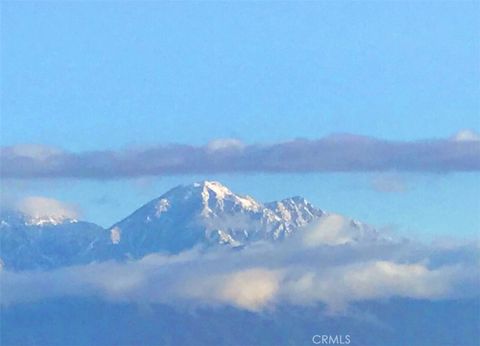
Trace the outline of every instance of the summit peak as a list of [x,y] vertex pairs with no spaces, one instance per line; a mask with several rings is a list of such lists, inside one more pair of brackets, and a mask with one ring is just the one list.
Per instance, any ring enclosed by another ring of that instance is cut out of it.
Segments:
[[210,180],[202,180],[204,181],[200,181],[193,183],[194,188],[195,187],[204,187],[213,188],[217,187],[218,188],[222,188],[227,189],[227,187],[218,181]]
[[226,196],[226,195],[230,195],[233,193],[228,188],[219,182],[217,181],[206,181],[208,180],[198,183],[194,183],[194,186],[203,188],[213,192],[217,195],[218,198],[222,198]]

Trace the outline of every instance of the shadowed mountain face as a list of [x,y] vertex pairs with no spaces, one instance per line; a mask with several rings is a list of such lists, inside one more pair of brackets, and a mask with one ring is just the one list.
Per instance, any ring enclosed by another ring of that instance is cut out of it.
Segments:
[[[18,270],[40,268],[46,269],[75,264],[80,264],[111,259],[119,260],[137,258],[156,252],[175,253],[197,246],[225,245],[231,247],[241,247],[256,241],[281,241],[325,215],[323,211],[314,207],[302,197],[289,198],[281,201],[263,204],[248,196],[237,195],[218,182],[205,181],[185,186],[179,186],[146,204],[121,221],[106,230],[92,223],[65,218],[34,218],[16,211],[2,210],[0,222],[1,257],[3,267]],[[357,227],[366,227],[357,222]]]
[[84,264],[96,260],[95,253],[92,251],[96,244],[105,243],[108,239],[108,235],[104,229],[96,224],[70,219],[55,220],[41,219],[33,219],[19,212],[9,211],[2,211],[0,225],[0,249],[2,264],[6,269],[12,269],[16,270],[46,268],[52,268],[77,264]]

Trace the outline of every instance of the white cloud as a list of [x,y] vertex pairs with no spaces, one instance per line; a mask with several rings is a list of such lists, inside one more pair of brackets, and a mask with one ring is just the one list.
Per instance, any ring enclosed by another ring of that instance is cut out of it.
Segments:
[[353,240],[352,231],[348,226],[348,221],[343,216],[332,214],[321,218],[319,222],[311,226],[308,231],[304,233],[302,238],[304,246],[309,247],[313,247],[321,245],[338,245],[347,243]]
[[31,196],[23,199],[16,203],[16,208],[23,213],[35,219],[48,218],[62,219],[65,218],[72,219],[76,219],[79,214],[78,209],[74,206],[67,203],[62,202],[55,199],[37,196]]
[[463,142],[468,141],[480,141],[480,134],[472,130],[466,129],[465,130],[461,130],[455,134],[452,138],[453,141]]
[[237,139],[227,138],[223,139],[218,139],[211,141],[207,144],[207,150],[210,152],[221,151],[238,150],[242,150],[246,145],[241,141]]
[[[209,267],[208,272],[201,275],[191,275],[184,281],[177,282],[175,290],[177,295],[181,297],[211,304],[224,304],[251,311],[259,311],[269,305],[275,297],[280,287],[281,272],[276,270],[271,270],[262,267],[244,268],[240,265],[239,269],[232,269],[232,271],[224,272],[219,267],[218,270]],[[220,260],[225,261],[225,257]]]
[[[478,247],[472,248],[461,246],[454,249],[440,249],[407,242],[371,242],[334,245],[336,241],[324,243],[325,238],[315,238],[318,242],[314,248],[303,241],[294,240],[275,245],[265,243],[238,251],[233,251],[223,248],[205,250],[195,249],[175,255],[150,255],[140,260],[125,263],[107,262],[67,268],[44,272],[1,272],[2,287],[1,304],[7,304],[63,296],[98,296],[110,301],[199,306],[204,305],[220,306],[225,305],[256,312],[281,304],[303,305],[323,304],[333,313],[344,311],[350,304],[361,301],[402,297],[418,299],[442,299],[475,294],[479,282]],[[338,230],[345,226],[339,216],[332,216],[323,229]],[[458,252],[466,255],[457,256]]]
[[223,277],[224,281],[219,293],[219,298],[227,302],[232,303],[239,307],[254,311],[259,310],[268,304],[275,296],[279,289],[280,283],[280,276],[279,272],[274,271],[261,268],[254,268],[236,272]]
[[324,302],[332,312],[345,309],[349,303],[357,301],[389,298],[394,296],[424,299],[435,299],[447,296],[453,286],[451,268],[444,268],[437,270],[431,270],[421,263],[401,264],[390,261],[381,260],[356,263],[329,268],[325,273],[308,272],[296,280],[288,283],[289,288],[285,291],[291,301],[298,303]]

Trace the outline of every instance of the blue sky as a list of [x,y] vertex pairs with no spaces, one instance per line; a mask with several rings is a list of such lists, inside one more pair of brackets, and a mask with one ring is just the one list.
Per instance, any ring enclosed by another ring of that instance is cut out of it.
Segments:
[[[272,143],[299,138],[316,139],[332,133],[350,133],[403,141],[448,137],[462,129],[480,130],[480,82],[479,63],[480,5],[476,2],[327,2],[320,3],[240,2],[235,3],[97,2],[7,2],[1,4],[1,145],[35,144],[48,145],[76,152],[148,146],[169,143],[201,145],[218,138],[236,138],[246,143]],[[87,218],[107,226],[173,185],[206,178],[220,179],[235,190],[266,200],[301,194],[322,208],[336,211],[379,225],[393,225],[408,235],[476,235],[479,227],[479,176],[477,172],[436,174],[420,172],[394,173],[349,173],[198,175],[116,180],[6,181],[3,185],[4,195],[23,195],[37,194],[77,203]],[[394,181],[395,191],[379,191],[378,181]]]

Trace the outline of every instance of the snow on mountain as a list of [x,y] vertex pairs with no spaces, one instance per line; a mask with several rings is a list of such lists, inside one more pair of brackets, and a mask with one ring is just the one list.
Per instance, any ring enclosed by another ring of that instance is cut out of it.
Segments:
[[[97,225],[69,218],[48,217],[34,218],[17,211],[1,211],[0,218],[1,259],[7,268],[20,269],[47,268],[112,259],[120,260],[140,258],[148,254],[157,252],[176,253],[197,246],[208,247],[222,245],[233,247],[242,247],[257,241],[282,241],[324,217],[327,213],[316,208],[302,197],[294,197],[274,202],[263,204],[250,197],[236,194],[219,182],[211,181],[205,181],[183,186],[178,186],[146,204],[127,217],[106,230]],[[358,230],[358,238],[375,233],[371,228],[352,220],[352,227]]]
[[0,213],[0,258],[5,268],[14,269],[26,269],[49,268],[91,262],[95,259],[91,250],[95,242],[105,242],[105,230],[99,226],[92,223],[65,218],[51,217],[34,218],[21,212],[3,209]]
[[198,244],[210,245],[224,244],[234,247],[244,245],[253,241],[264,240],[276,241],[286,238],[296,230],[322,216],[324,212],[315,208],[304,199],[298,197],[263,205],[249,196],[237,195],[218,182],[209,181],[176,187],[160,197],[151,201],[120,222],[111,227],[112,240],[117,246],[122,247],[134,257],[141,257],[146,253],[155,251],[178,252]]

